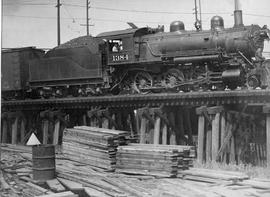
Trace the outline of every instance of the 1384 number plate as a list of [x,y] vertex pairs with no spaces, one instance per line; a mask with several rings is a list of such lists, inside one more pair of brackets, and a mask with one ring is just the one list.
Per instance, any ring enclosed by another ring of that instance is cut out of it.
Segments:
[[115,61],[113,62],[118,61],[124,61],[128,60],[128,54],[123,54],[119,55],[113,55],[112,57],[112,61]]

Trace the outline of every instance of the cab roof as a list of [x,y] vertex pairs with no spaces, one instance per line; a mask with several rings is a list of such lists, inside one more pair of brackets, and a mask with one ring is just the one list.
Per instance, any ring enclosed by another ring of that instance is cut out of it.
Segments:
[[106,32],[98,34],[96,37],[103,39],[117,38],[122,37],[126,35],[127,35],[131,36],[136,37],[152,33],[154,33],[152,29],[148,27],[142,27],[144,28],[131,29],[121,30]]

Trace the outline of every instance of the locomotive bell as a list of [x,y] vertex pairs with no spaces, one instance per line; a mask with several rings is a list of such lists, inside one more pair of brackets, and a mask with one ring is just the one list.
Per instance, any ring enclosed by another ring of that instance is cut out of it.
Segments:
[[181,21],[173,21],[170,25],[170,32],[182,31],[185,30],[185,27],[183,22]]
[[211,30],[223,30],[224,28],[224,21],[222,17],[220,16],[214,16],[213,18],[212,16],[211,23]]

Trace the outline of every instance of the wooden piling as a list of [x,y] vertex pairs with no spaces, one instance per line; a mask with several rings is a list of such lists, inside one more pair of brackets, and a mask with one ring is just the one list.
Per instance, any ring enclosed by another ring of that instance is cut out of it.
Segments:
[[267,167],[270,168],[270,105],[265,106],[263,107],[263,111],[266,115],[266,159]]
[[140,143],[144,144],[145,143],[146,131],[146,120],[147,122],[146,118],[142,117],[141,121],[140,132]]
[[103,119],[102,117],[102,128],[104,128],[108,129],[109,127],[109,120],[108,119],[104,117]]
[[87,126],[87,118],[86,114],[83,114],[82,118],[82,122],[84,126]]
[[212,130],[210,129],[208,129],[206,133],[206,160],[207,162],[211,162],[212,156],[211,152],[212,148]]
[[14,144],[18,143],[17,142],[18,130],[18,117],[15,117],[15,119],[13,123],[12,124],[12,139],[11,143]]
[[235,164],[236,160],[235,162],[235,141],[234,136],[233,134],[231,138],[230,153],[230,162],[231,164]]
[[24,144],[22,143],[24,143],[25,135],[25,119],[21,119],[20,124],[20,143]]
[[160,117],[156,117],[154,128],[154,138],[153,143],[155,144],[159,144],[160,134],[160,125],[161,121]]
[[162,143],[163,145],[167,145],[167,126],[164,122],[162,125]]
[[184,115],[185,119],[185,122],[187,127],[188,143],[191,144],[192,144],[192,129],[190,115],[190,108],[185,107],[184,109],[185,117]]
[[2,119],[2,143],[7,143],[8,141],[8,120],[6,119]]
[[53,144],[56,145],[59,143],[59,139],[60,125],[60,121],[58,120],[56,120],[54,126],[53,140]]
[[169,112],[169,121],[172,126],[172,127],[170,130],[170,136],[169,141],[170,139],[170,145],[176,145],[176,136],[175,132],[172,128],[175,128],[175,116],[174,112]]
[[204,138],[205,132],[204,134],[205,128],[205,118],[203,114],[204,111],[206,111],[206,107],[204,106],[201,107],[196,109],[196,114],[200,115],[199,116],[198,121],[198,144],[197,159],[199,163],[203,163],[204,161]]
[[184,144],[185,142],[184,138],[183,140],[184,134],[184,122],[183,118],[184,120],[183,116],[184,114],[182,106],[181,108],[180,106],[177,110],[177,116],[176,116],[177,118],[176,125],[178,132],[176,139],[177,140],[177,144]]
[[211,155],[212,161],[216,161],[217,155],[218,155],[219,145],[219,141],[220,123],[220,114],[223,109],[221,106],[215,106],[217,107],[212,107],[207,109],[209,114],[213,116],[212,123],[212,142]]
[[43,144],[47,144],[48,143],[49,133],[49,121],[47,120],[43,120],[42,128],[43,136]]

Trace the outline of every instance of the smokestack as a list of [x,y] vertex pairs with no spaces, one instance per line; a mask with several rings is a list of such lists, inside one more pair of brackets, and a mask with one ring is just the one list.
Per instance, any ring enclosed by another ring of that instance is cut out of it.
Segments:
[[235,0],[235,10],[240,10],[239,0]]
[[239,0],[235,0],[235,4],[234,19],[234,27],[239,27],[243,26],[242,10],[240,10],[240,7]]

